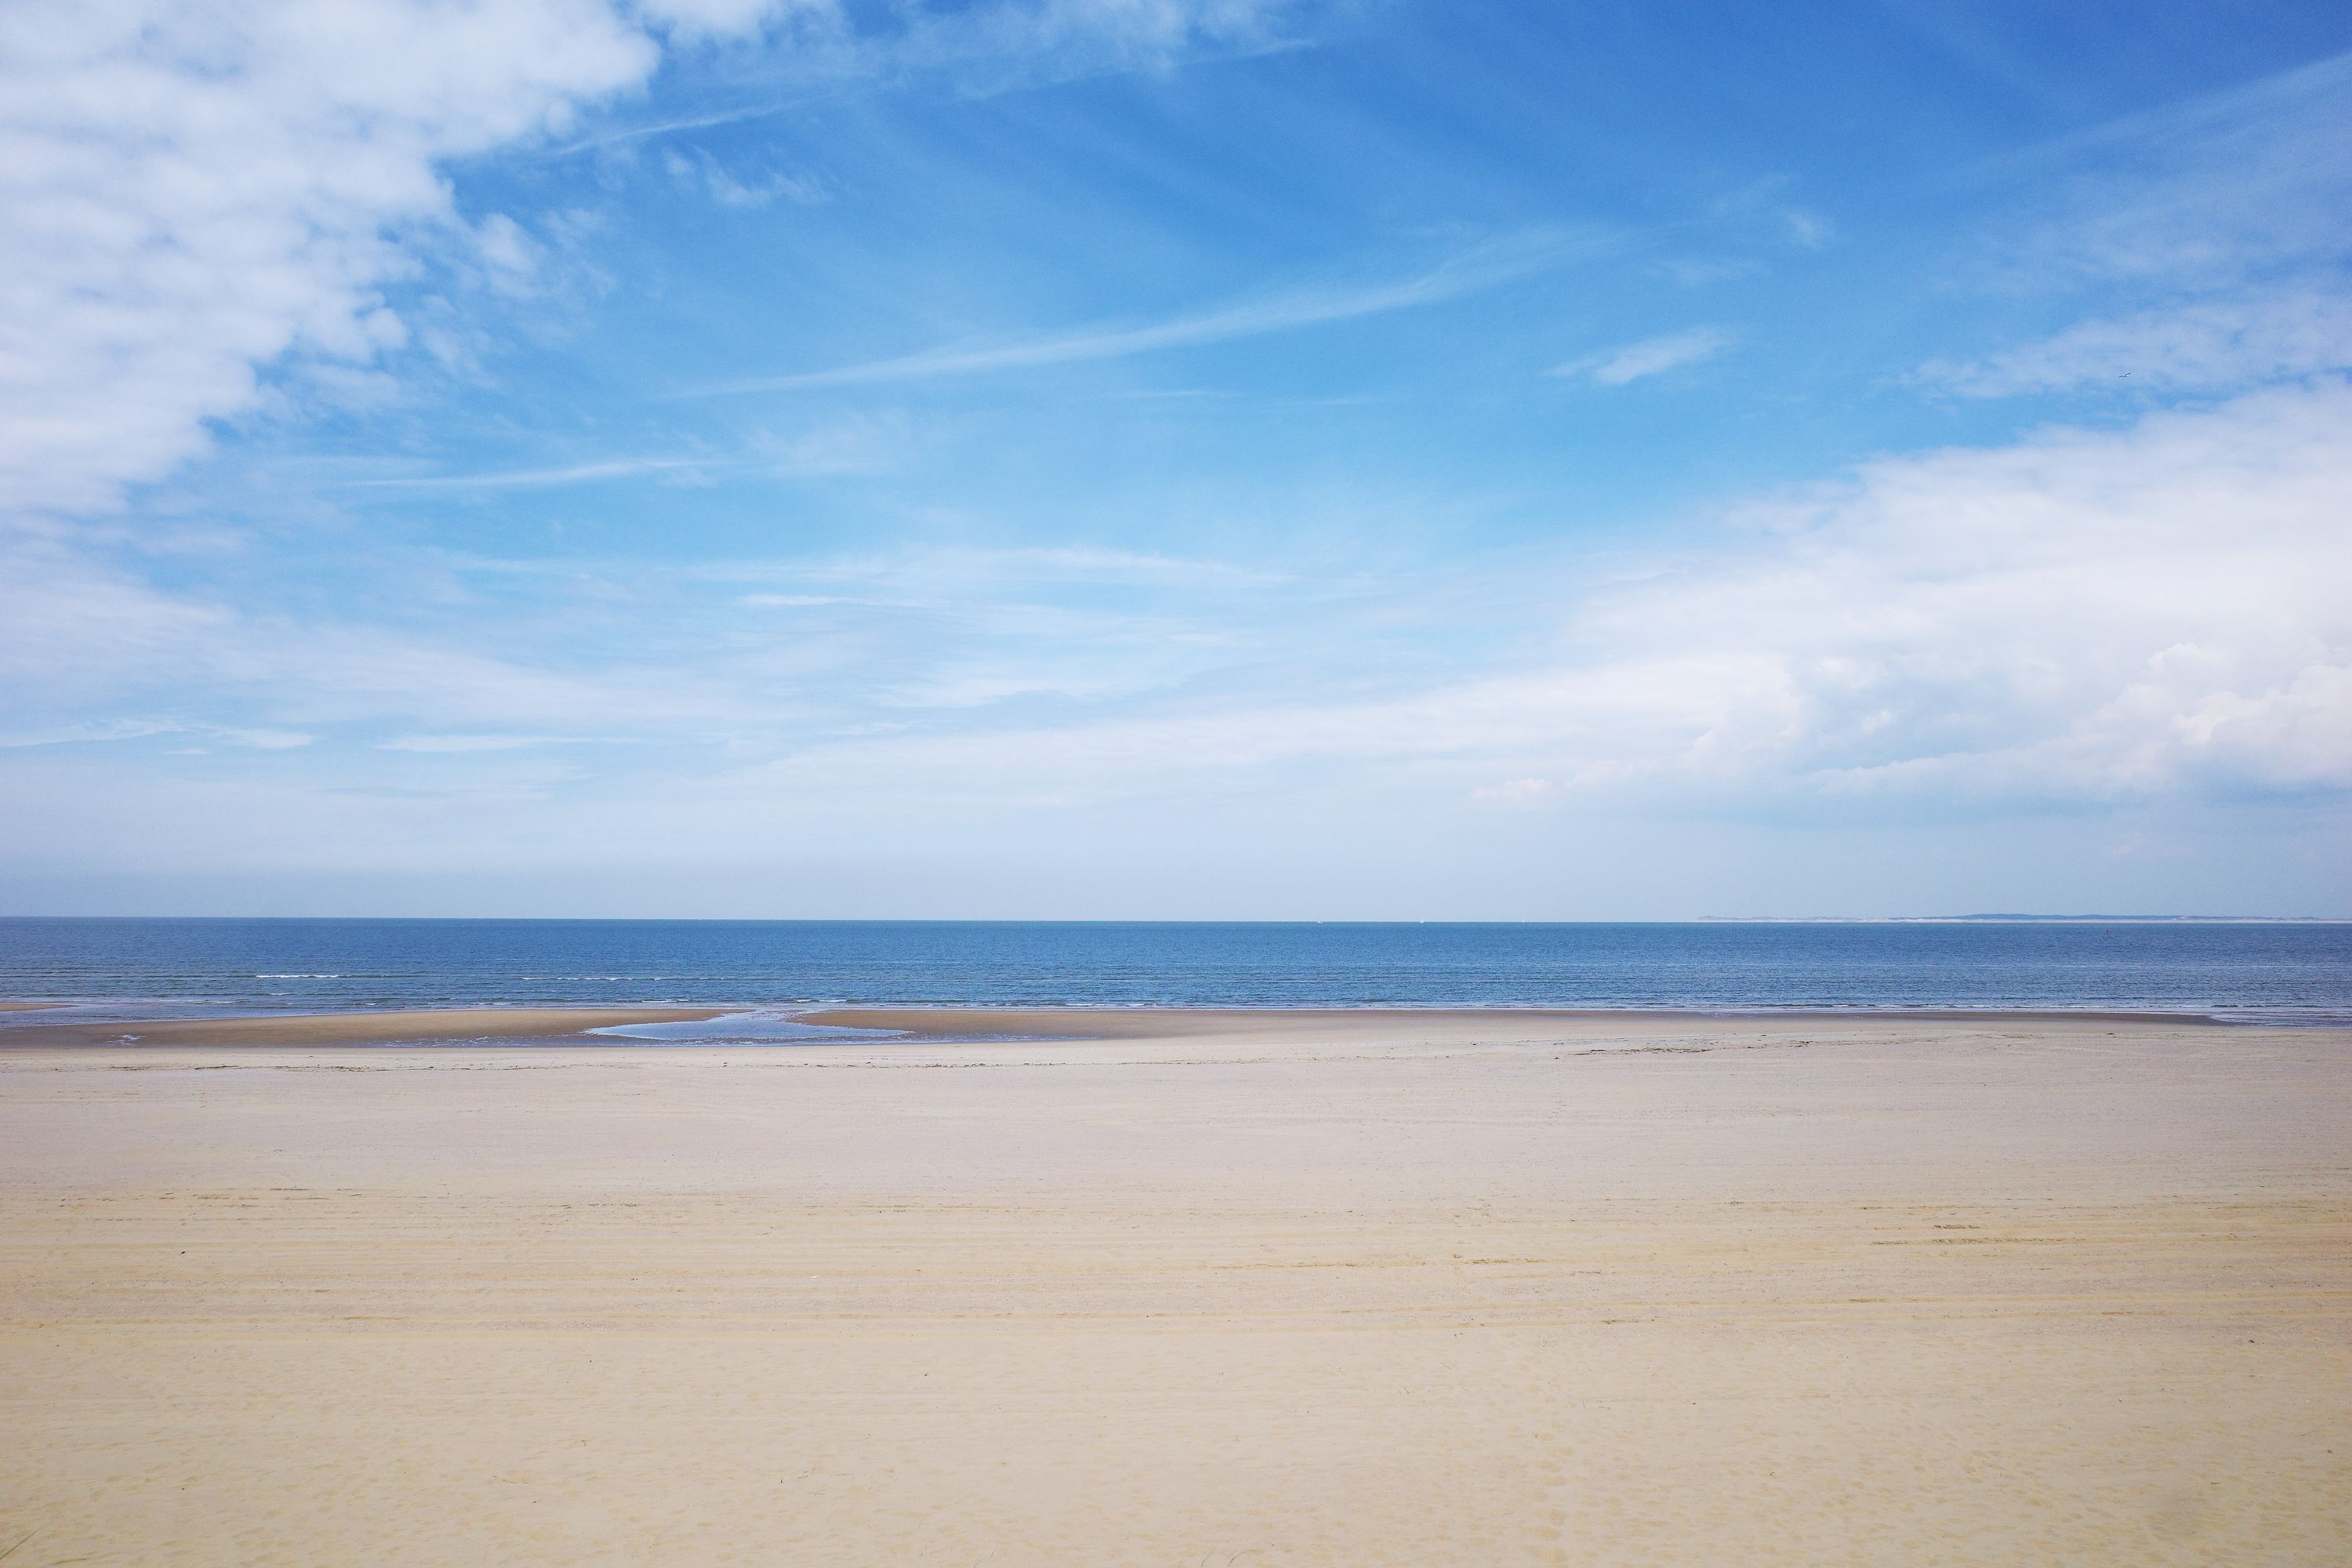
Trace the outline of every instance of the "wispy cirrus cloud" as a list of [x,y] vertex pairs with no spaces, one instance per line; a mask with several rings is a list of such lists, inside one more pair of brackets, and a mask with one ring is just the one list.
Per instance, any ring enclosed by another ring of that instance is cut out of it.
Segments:
[[1547,373],[1552,376],[1588,379],[1601,385],[1617,386],[1712,360],[1738,342],[1737,335],[1722,328],[1704,326],[1608,348],[1559,364]]
[[1165,73],[1190,64],[1311,47],[1331,15],[1347,7],[1331,0],[1001,0],[942,7],[908,0],[859,6],[835,0],[798,0],[762,5],[760,0],[711,0],[720,16],[761,11],[769,45],[756,79],[741,85],[746,100],[726,108],[603,126],[548,149],[550,157],[627,151],[640,143],[778,117],[804,105],[813,97],[858,84],[934,83],[967,98],[1124,72]]
[[0,748],[16,749],[129,742],[159,737],[191,736],[229,745],[265,751],[289,751],[310,745],[315,737],[302,731],[271,728],[257,728],[164,719],[141,720],[126,719],[0,734]]
[[690,153],[672,150],[664,155],[663,167],[678,187],[702,192],[721,207],[748,210],[764,207],[780,199],[808,205],[826,200],[830,193],[823,181],[810,176],[769,170],[748,172],[727,166],[706,151],[698,150]]
[[2248,291],[2079,322],[2046,338],[1969,362],[1932,362],[1918,372],[1918,381],[1981,398],[2095,388],[2155,391],[2221,391],[2352,367],[2352,300],[2337,290],[2311,287]]
[[348,488],[364,489],[411,490],[467,490],[545,488],[641,477],[691,476],[722,464],[724,460],[701,458],[630,458],[550,468],[451,474],[385,476],[344,480]]
[[2168,289],[2232,288],[2279,271],[2342,258],[2348,239],[2343,215],[2352,204],[2352,152],[2341,132],[2352,113],[2352,54],[2343,54],[2236,87],[2109,122],[2038,151],[2029,162],[2052,172],[2064,171],[1994,246],[1999,267],[2012,287],[2040,289],[2055,279],[2112,286],[2141,279]]
[[2065,170],[1990,243],[1990,280],[2006,293],[2080,298],[2094,289],[2101,308],[2056,331],[1977,356],[1942,358],[1920,366],[1914,382],[1983,398],[2090,390],[2222,393],[2352,367],[2352,147],[2340,130],[2352,117],[2352,55],[2341,55],[2231,89],[2117,120],[2036,152],[2029,163]]
[[1308,286],[1141,324],[1097,325],[1005,342],[941,346],[906,355],[826,369],[735,379],[689,390],[681,396],[711,396],[971,376],[1129,356],[1278,333],[1444,302],[1512,282],[1575,260],[1600,257],[1622,248],[1626,240],[1616,233],[1538,230],[1466,247],[1420,271],[1381,281]]
[[646,454],[522,468],[428,474],[408,473],[366,475],[338,481],[342,489],[384,492],[486,492],[548,489],[641,479],[674,486],[701,487],[726,477],[805,478],[873,473],[887,467],[896,454],[915,437],[901,419],[856,416],[821,422],[804,429],[754,432],[731,436],[728,447],[667,455]]
[[379,750],[432,754],[460,754],[525,750],[541,746],[583,743],[581,738],[572,736],[497,733],[471,733],[467,734],[411,734],[399,736],[378,743]]

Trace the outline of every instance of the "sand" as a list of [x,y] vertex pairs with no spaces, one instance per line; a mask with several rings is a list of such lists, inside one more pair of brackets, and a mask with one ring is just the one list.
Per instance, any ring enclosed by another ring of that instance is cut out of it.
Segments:
[[0,1047],[0,1549],[8,1568],[84,1563],[1473,1564],[2343,1563],[2352,1504],[2352,1034],[2082,1020],[1706,1019],[1526,1015],[1122,1017],[1123,1037],[774,1048],[142,1047]]
[[19,1026],[0,1036],[0,1048],[105,1046],[229,1047],[279,1046],[439,1044],[475,1041],[544,1040],[583,1036],[591,1029],[625,1025],[699,1021],[719,1016],[719,1008],[591,1007],[425,1009],[130,1022],[88,1022]]

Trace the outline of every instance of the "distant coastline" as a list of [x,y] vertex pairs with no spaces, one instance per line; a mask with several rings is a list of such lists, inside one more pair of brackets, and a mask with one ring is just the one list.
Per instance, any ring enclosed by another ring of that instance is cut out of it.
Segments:
[[1909,916],[1702,916],[1694,923],[1726,924],[2113,924],[2338,925],[2352,924],[2352,917],[2271,915],[2242,916],[2194,914],[2174,915],[2126,914],[2037,914],[2019,912],[1990,912],[1961,914]]

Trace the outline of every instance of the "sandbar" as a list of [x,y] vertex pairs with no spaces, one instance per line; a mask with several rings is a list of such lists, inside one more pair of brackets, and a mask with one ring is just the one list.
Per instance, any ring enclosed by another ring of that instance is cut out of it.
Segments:
[[841,1006],[803,1010],[794,1015],[800,1022],[830,1027],[887,1030],[922,1040],[1057,1039],[1079,1040],[1197,1038],[1204,1037],[1445,1040],[1519,1039],[1580,1034],[1613,1038],[1645,1033],[1687,1033],[1694,1022],[1721,1022],[1730,1028],[1799,1023],[1809,1028],[1882,1030],[1887,1023],[1986,1025],[2018,1021],[2063,1025],[2155,1024],[2180,1026],[2221,1026],[2210,1016],[2189,1014],[1852,1009],[1810,1011],[1794,1008],[1747,1013],[1661,1009],[1501,1007],[1411,1008],[1341,1007],[1267,1008],[927,1006]]

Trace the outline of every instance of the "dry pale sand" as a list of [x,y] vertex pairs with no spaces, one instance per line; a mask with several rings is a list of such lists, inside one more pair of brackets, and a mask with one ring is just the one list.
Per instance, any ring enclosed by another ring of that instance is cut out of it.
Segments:
[[1528,1015],[1176,1018],[1145,1027],[1118,1039],[779,1048],[229,1049],[212,1043],[0,1050],[0,1542],[7,1568],[77,1563],[1439,1564],[2344,1563],[2352,1529],[2352,1036],[2100,1021],[1622,1018]]

